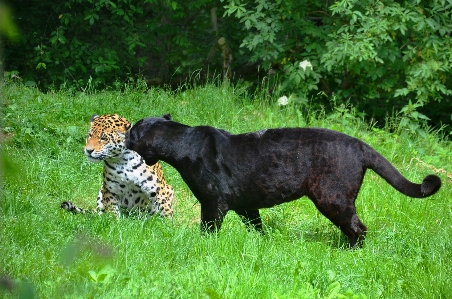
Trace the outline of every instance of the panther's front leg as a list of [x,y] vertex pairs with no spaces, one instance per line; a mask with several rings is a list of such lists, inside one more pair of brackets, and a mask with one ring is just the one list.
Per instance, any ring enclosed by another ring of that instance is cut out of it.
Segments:
[[258,231],[258,232],[263,233],[262,221],[259,212],[259,210],[237,210],[239,211],[234,211],[237,213],[248,228],[253,228]]
[[201,222],[200,227],[202,232],[214,232],[218,231],[221,227],[223,220],[225,216],[228,211],[226,208],[222,207],[216,202],[207,202],[201,203]]

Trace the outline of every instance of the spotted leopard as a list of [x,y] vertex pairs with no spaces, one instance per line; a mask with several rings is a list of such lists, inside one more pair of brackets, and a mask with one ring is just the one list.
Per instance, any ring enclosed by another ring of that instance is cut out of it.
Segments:
[[[109,114],[101,116],[93,115],[91,121],[84,152],[90,161],[95,163],[104,161],[103,174],[103,182],[97,197],[97,205],[96,209],[99,215],[111,209],[119,218],[121,209],[128,211],[137,209],[145,212],[150,215],[157,215],[169,217],[173,215],[172,203],[174,196],[174,189],[167,183],[161,166],[159,162],[153,165],[147,165],[139,154],[125,147],[125,134],[132,125],[127,119],[116,114]],[[85,213],[86,210],[75,206],[72,202],[66,201],[61,204],[61,208],[74,213]]]

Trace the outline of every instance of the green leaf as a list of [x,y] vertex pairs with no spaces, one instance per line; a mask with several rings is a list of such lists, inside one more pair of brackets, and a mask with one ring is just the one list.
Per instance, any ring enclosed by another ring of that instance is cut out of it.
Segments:
[[36,82],[34,81],[27,81],[23,84],[25,84],[25,86],[31,87],[35,87],[36,86]]
[[431,19],[432,18],[428,18],[425,20],[427,24],[432,28],[430,29],[437,30],[438,26],[438,25],[435,20]]
[[406,127],[410,121],[407,117],[403,117],[400,122],[400,126],[402,127]]
[[418,112],[418,117],[425,120],[430,120],[430,118],[423,114],[419,113]]
[[337,298],[338,294],[339,296],[340,286],[341,288],[339,281],[338,283],[337,281],[330,284],[325,292],[328,295],[324,298],[332,299]]
[[108,275],[107,273],[101,273],[103,274],[99,274],[97,278],[97,281],[100,282],[104,281]]
[[39,62],[36,68],[37,69],[41,68],[46,69],[46,64],[42,62],[40,64]]
[[88,273],[92,280],[96,282],[98,281],[97,278],[97,273],[93,270],[89,270]]
[[245,25],[246,29],[250,29],[251,27],[251,23],[250,19],[248,19],[245,21]]
[[[403,96],[404,96],[408,95],[409,91],[407,88],[400,88],[402,89],[397,89],[394,94],[394,97]],[[403,112],[403,109],[402,110]]]
[[422,129],[421,128],[417,128],[416,131],[419,135],[425,139],[429,138],[428,137],[427,133]]
[[297,73],[296,72],[294,76],[294,80],[296,84],[296,85],[300,84],[301,80],[301,76]]

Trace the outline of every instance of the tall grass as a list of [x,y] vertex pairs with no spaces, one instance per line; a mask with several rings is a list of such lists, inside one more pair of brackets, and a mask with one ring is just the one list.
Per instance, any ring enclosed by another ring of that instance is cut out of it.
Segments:
[[[333,114],[326,115],[323,110],[312,111],[305,107],[277,106],[274,99],[251,99],[244,88],[210,85],[194,87],[190,86],[175,92],[147,88],[143,85],[120,85],[121,92],[115,90],[98,92],[88,89],[83,93],[57,91],[46,94],[18,85],[9,83],[3,87],[3,101],[2,149],[5,161],[0,207],[0,298],[177,298],[452,298],[452,194],[450,180],[440,170],[452,170],[452,144],[441,137],[441,131],[431,131],[427,139],[413,136],[395,127],[378,128],[368,124],[348,107],[333,107]],[[210,125],[238,133],[273,127],[308,126],[332,128],[360,138],[374,147],[389,159],[410,180],[420,182],[425,175],[436,171],[443,180],[443,188],[430,199],[412,199],[400,194],[374,173],[368,172],[357,201],[358,214],[369,229],[364,248],[357,250],[346,250],[347,239],[306,198],[261,211],[267,235],[263,236],[247,230],[235,214],[229,213],[220,232],[215,235],[200,235],[199,230],[199,205],[176,171],[168,165],[164,165],[165,175],[176,191],[175,216],[173,220],[164,220],[157,217],[144,221],[136,217],[126,217],[118,220],[112,215],[93,216],[69,214],[58,207],[62,200],[70,200],[82,206],[94,208],[96,195],[101,182],[101,165],[89,163],[82,153],[91,114],[119,113],[134,122],[144,117],[171,113],[174,120],[191,125]]]

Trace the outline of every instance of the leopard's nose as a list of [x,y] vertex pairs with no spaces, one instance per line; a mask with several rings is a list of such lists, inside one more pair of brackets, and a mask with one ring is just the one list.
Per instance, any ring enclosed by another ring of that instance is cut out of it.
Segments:
[[94,149],[85,148],[85,154],[89,156],[91,156],[92,152],[93,154]]

